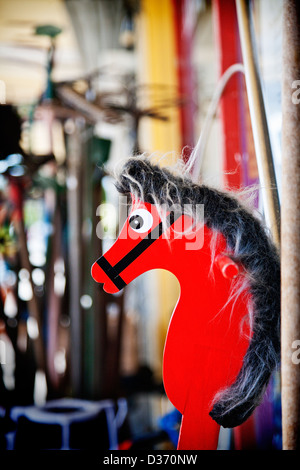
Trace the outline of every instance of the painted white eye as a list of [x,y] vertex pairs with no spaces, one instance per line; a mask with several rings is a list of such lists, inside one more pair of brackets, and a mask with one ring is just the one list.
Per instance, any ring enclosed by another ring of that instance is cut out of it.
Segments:
[[148,231],[152,226],[153,222],[153,218],[150,212],[145,209],[138,209],[134,211],[133,211],[129,218],[129,224],[132,229],[136,232],[140,233],[144,233]]

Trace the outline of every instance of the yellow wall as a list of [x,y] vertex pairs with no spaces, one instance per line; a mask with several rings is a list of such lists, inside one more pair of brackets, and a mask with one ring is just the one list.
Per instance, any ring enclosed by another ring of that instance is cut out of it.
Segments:
[[[173,8],[171,0],[142,0],[141,5],[141,13],[139,19],[139,33],[138,37],[139,45],[139,63],[140,65],[139,76],[140,83],[152,85],[168,85],[166,93],[171,93],[178,85],[176,70],[176,59],[175,38],[173,16]],[[167,114],[169,118],[169,122],[164,122],[152,119],[148,123],[148,132],[150,135],[149,151],[157,151],[163,153],[173,151],[180,152],[180,139],[179,112],[178,108],[174,107],[168,110],[163,110],[163,114]]]

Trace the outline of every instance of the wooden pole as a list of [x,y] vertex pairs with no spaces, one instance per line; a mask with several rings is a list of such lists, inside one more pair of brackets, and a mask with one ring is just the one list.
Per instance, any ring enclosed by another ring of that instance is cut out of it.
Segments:
[[60,382],[60,378],[55,366],[55,356],[58,346],[58,336],[59,318],[61,313],[62,303],[62,299],[55,291],[54,283],[55,275],[54,269],[55,263],[61,254],[62,246],[62,225],[60,209],[58,205],[57,194],[55,203],[56,205],[53,217],[53,225],[55,228],[52,238],[52,244],[50,264],[50,272],[48,288],[49,293],[48,296],[48,301],[47,308],[48,306],[47,325],[48,330],[47,345],[47,367],[49,379],[49,386],[51,386],[53,392],[57,392]]
[[300,372],[299,357],[296,347],[299,351],[300,329],[300,135],[299,131],[300,121],[300,102],[295,95],[294,82],[300,79],[300,4],[298,0],[283,0],[283,42],[282,109],[283,124],[282,131],[282,244],[281,252],[282,280],[282,317],[281,321],[282,329],[281,337],[282,349],[282,427],[283,449],[292,450],[299,448],[300,434]]
[[255,48],[253,42],[252,24],[250,18],[250,9],[248,0],[236,0],[238,22],[242,53],[245,70],[245,76],[247,92],[255,150],[256,154],[260,182],[262,189],[263,204],[265,212],[266,222],[272,233],[274,241],[278,248],[280,244],[280,216],[279,201],[271,148],[267,123],[262,92],[255,53]]
[[[106,383],[107,345],[107,315],[106,308],[109,295],[105,292],[100,284],[93,282],[93,292],[94,336],[95,347],[94,352],[95,356],[94,361],[94,390],[95,398],[97,399],[105,397],[106,387]],[[103,255],[102,248],[102,240],[97,236],[96,229],[100,219],[96,217],[97,207],[102,202],[101,191],[101,182],[102,176],[98,166],[94,171],[98,173],[98,177],[93,183],[93,209],[92,218],[93,224],[92,237],[93,257],[96,259]]]
[[105,112],[96,105],[88,101],[82,96],[71,88],[65,85],[61,85],[57,87],[56,92],[57,96],[61,99],[63,103],[69,105],[78,112],[80,112],[88,119],[93,123],[97,123],[99,121],[103,121],[103,117],[105,116]]
[[68,137],[68,168],[67,191],[68,227],[68,243],[70,307],[71,331],[71,380],[73,396],[80,397],[82,393],[83,362],[82,315],[80,300],[82,292],[82,287],[81,232],[81,197],[80,190],[82,157],[81,153],[80,126],[78,122],[74,121],[74,128]]

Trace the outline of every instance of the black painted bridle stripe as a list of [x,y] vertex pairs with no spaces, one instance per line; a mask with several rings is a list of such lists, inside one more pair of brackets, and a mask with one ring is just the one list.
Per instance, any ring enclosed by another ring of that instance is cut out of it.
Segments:
[[[126,268],[137,258],[161,236],[163,232],[163,224],[161,221],[154,229],[131,250],[113,267],[119,275],[122,271]],[[175,221],[180,217],[181,213],[177,213],[171,212],[166,219],[167,229],[174,224]]]
[[103,255],[102,257],[97,260],[97,263],[103,270],[110,279],[116,286],[119,290],[123,289],[126,285],[125,281],[121,278],[114,268],[106,259]]
[[143,239],[130,251],[115,265],[116,272],[120,273],[127,267],[151,245],[155,241],[161,236],[162,232],[162,221],[151,233],[153,237],[149,238],[150,233]]
[[[163,224],[161,221],[154,229],[131,250],[114,266],[113,266],[106,260],[105,256],[103,256],[97,260],[97,263],[103,270],[114,284],[120,289],[126,286],[125,281],[121,278],[120,273],[126,268],[151,245],[155,241],[162,235],[163,231]],[[182,213],[176,212],[177,213],[172,212],[166,217],[167,228],[173,225],[176,220],[182,215]]]

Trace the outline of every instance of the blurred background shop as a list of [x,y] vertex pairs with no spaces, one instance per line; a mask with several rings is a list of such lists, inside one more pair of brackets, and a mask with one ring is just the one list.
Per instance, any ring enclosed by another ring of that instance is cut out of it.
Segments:
[[[108,170],[136,152],[168,154],[167,161],[175,161],[182,152],[187,159],[203,130],[205,141],[199,164],[201,180],[212,186],[231,189],[246,188],[259,182],[244,75],[234,73],[217,101],[215,91],[220,77],[231,65],[242,62],[235,0],[0,0],[0,324],[1,356],[0,379],[0,449],[25,448],[176,449],[180,417],[165,395],[162,380],[162,355],[168,324],[179,294],[179,284],[171,273],[157,270],[145,273],[116,295],[108,294],[90,276],[91,265],[113,242],[119,231],[118,196]],[[279,193],[281,185],[281,64],[283,4],[281,0],[253,0],[251,5],[259,67]],[[262,404],[245,424],[233,430],[222,430],[219,445],[221,449],[281,449],[280,383],[275,373]],[[257,189],[255,205],[262,209],[261,194]]]

